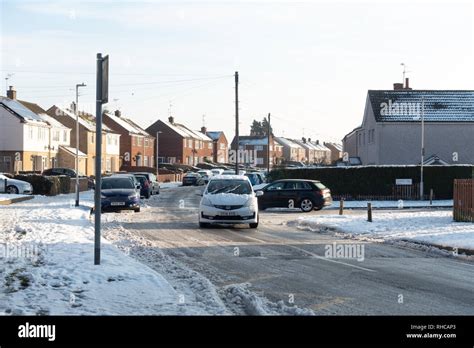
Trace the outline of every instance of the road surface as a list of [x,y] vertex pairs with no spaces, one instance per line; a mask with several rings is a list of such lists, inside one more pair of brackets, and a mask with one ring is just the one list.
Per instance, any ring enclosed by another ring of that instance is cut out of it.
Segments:
[[[283,302],[287,306],[310,310],[319,315],[474,315],[474,263],[413,249],[378,243],[370,243],[341,237],[330,231],[304,231],[289,222],[305,214],[297,211],[261,211],[259,229],[250,229],[246,226],[198,228],[197,209],[203,187],[177,187],[162,190],[161,194],[147,201],[147,207],[138,214],[125,214],[121,223],[122,231],[134,236],[147,248],[147,253],[131,250],[131,255],[164,273],[175,262],[188,268],[212,283],[218,289],[225,289],[237,284],[246,284],[247,290],[271,303]],[[325,257],[325,245],[355,243],[364,245],[364,260],[348,259],[330,259]],[[224,302],[229,305],[230,314],[255,314],[246,306],[233,306],[233,302],[226,303],[226,294],[219,292]],[[150,258],[154,251],[162,258],[166,256],[166,263]],[[311,214],[337,214],[337,211],[322,210]],[[365,214],[360,211],[347,211],[348,214]],[[180,281],[174,274],[173,283]]]

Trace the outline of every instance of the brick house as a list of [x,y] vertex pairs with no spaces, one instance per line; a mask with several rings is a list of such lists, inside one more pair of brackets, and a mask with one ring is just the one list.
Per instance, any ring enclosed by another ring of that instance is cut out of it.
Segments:
[[228,151],[228,141],[223,131],[208,131],[205,127],[201,127],[201,132],[211,138],[213,142],[213,151],[212,158],[213,162],[218,163],[228,163],[229,154]]
[[141,127],[131,120],[122,116],[120,111],[116,110],[113,114],[105,112],[103,115],[103,123],[108,127],[120,135],[120,167],[125,166],[138,166],[153,167],[155,164],[154,160],[155,156],[154,138]]
[[[257,135],[252,135],[248,136],[239,136],[239,163],[251,166],[254,166],[262,168],[267,168],[268,164],[268,139],[266,135],[261,136]],[[271,135],[270,138],[270,167],[281,161],[282,155],[282,147],[274,141],[275,136]],[[231,144],[231,148],[234,149],[234,153],[235,155],[236,143],[236,138],[234,137]],[[230,155],[231,162],[235,161],[234,156]]]
[[291,161],[306,162],[307,158],[306,157],[306,152],[305,148],[296,142],[291,139],[286,138],[282,137],[275,137],[276,142],[283,147],[283,157],[285,161]]
[[[33,171],[40,172],[51,167],[55,167],[59,165],[59,150],[60,146],[68,146],[70,137],[70,129],[55,121],[45,114],[44,110],[36,104],[25,102],[21,102],[16,99],[16,92],[11,86],[6,97],[0,97],[0,172]],[[30,108],[24,105],[28,105],[39,113],[33,112]]]
[[192,130],[184,125],[175,122],[174,117],[170,116],[167,121],[158,120],[146,129],[151,134],[158,134],[158,139],[159,163],[178,163],[190,165],[194,165],[207,160],[212,160],[213,156],[213,140],[201,132]]
[[[79,151],[86,156],[85,167],[83,173],[88,176],[95,175],[96,139],[96,129],[95,116],[83,112],[79,112]],[[102,172],[114,172],[119,170],[119,158],[120,154],[119,149],[120,134],[114,131],[105,125],[102,125]],[[74,149],[76,145],[76,116],[73,111],[54,105],[47,110],[48,115],[72,130],[70,140],[70,144],[67,145]],[[69,164],[66,166],[72,168],[76,167]],[[68,154],[71,151],[63,151]]]

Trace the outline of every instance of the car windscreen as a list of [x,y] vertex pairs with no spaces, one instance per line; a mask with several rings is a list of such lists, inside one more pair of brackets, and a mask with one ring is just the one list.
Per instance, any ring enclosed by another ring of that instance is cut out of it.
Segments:
[[250,183],[245,180],[227,179],[225,180],[211,180],[207,188],[207,193],[210,194],[226,193],[243,194],[252,194],[252,189]]
[[111,178],[109,179],[103,179],[102,182],[101,188],[104,189],[134,189],[134,186],[132,180],[128,178]]

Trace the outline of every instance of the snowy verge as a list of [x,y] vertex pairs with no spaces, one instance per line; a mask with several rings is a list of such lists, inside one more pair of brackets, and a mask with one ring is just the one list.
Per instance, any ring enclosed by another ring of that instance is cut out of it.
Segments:
[[330,228],[358,238],[369,240],[388,242],[401,241],[432,245],[448,248],[466,249],[474,251],[474,223],[453,222],[452,211],[438,211],[424,212],[373,212],[373,222],[368,222],[365,214],[335,215],[321,215],[310,217],[302,217],[297,220],[297,226],[302,229],[312,230],[316,232],[326,230]]
[[[453,207],[453,200],[433,200],[431,206],[429,200],[425,201],[415,200],[384,201],[370,200],[368,201],[344,201],[344,208],[350,209],[355,208],[367,208],[367,203],[370,202],[373,208],[397,208],[401,209],[408,208],[439,207]],[[333,205],[324,209],[339,209],[340,201],[333,201]]]
[[[0,269],[0,314],[9,315],[132,315],[175,314],[180,311],[178,295],[169,283],[158,273],[123,253],[109,242],[102,239],[101,265],[94,265],[94,229],[88,206],[75,208],[73,195],[63,195],[52,197],[37,196],[34,200],[0,208],[0,261],[5,266]],[[91,203],[92,193],[80,194],[86,205]]]
[[15,194],[0,194],[0,201],[4,201],[19,198],[24,198],[33,197],[29,195]]

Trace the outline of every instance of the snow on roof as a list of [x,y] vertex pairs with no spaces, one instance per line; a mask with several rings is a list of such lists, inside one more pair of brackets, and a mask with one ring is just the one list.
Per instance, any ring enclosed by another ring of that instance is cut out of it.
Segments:
[[343,149],[342,144],[334,143],[324,143],[326,144],[324,145],[329,144],[336,148],[337,151],[343,151]]
[[47,125],[47,123],[38,115],[19,102],[5,97],[0,97],[0,104],[3,104],[7,108],[14,112],[18,116],[27,122],[33,122],[42,123]]
[[368,90],[369,103],[371,104],[376,122],[419,122],[422,110],[422,104],[424,99],[424,118],[426,122],[474,122],[474,91],[466,90]]
[[329,147],[328,149],[324,144],[319,143],[319,144],[315,142],[311,142],[313,146],[314,146],[316,150],[321,151],[330,151]]
[[38,114],[38,115],[42,120],[46,122],[51,126],[57,128],[67,129],[69,130],[71,129],[67,127],[52,117],[48,115],[43,113],[44,114]]
[[115,115],[111,113],[106,113],[107,116],[111,118],[111,119],[129,132],[132,133],[147,136],[151,136],[148,133],[135,123],[129,119],[125,118],[121,116],[120,117]]
[[185,138],[191,138],[206,141],[211,141],[213,140],[206,135],[198,131],[194,131],[185,126],[181,124],[175,123],[171,123],[168,121],[161,121],[170,128],[181,136]]
[[281,144],[288,147],[295,148],[301,148],[301,146],[290,139],[281,137],[276,137],[275,140],[279,142]]
[[[68,146],[60,145],[59,147],[70,153],[74,155],[76,155],[76,148]],[[78,151],[79,156],[82,157],[86,157],[88,156],[84,153],[80,151]]]
[[[95,122],[92,122],[82,117],[79,117],[78,120],[79,124],[85,128],[89,131],[95,132],[96,128]],[[71,119],[76,120],[76,115],[70,110],[65,108],[61,108],[57,106],[55,106],[57,109],[57,116],[61,116],[73,118]]]

